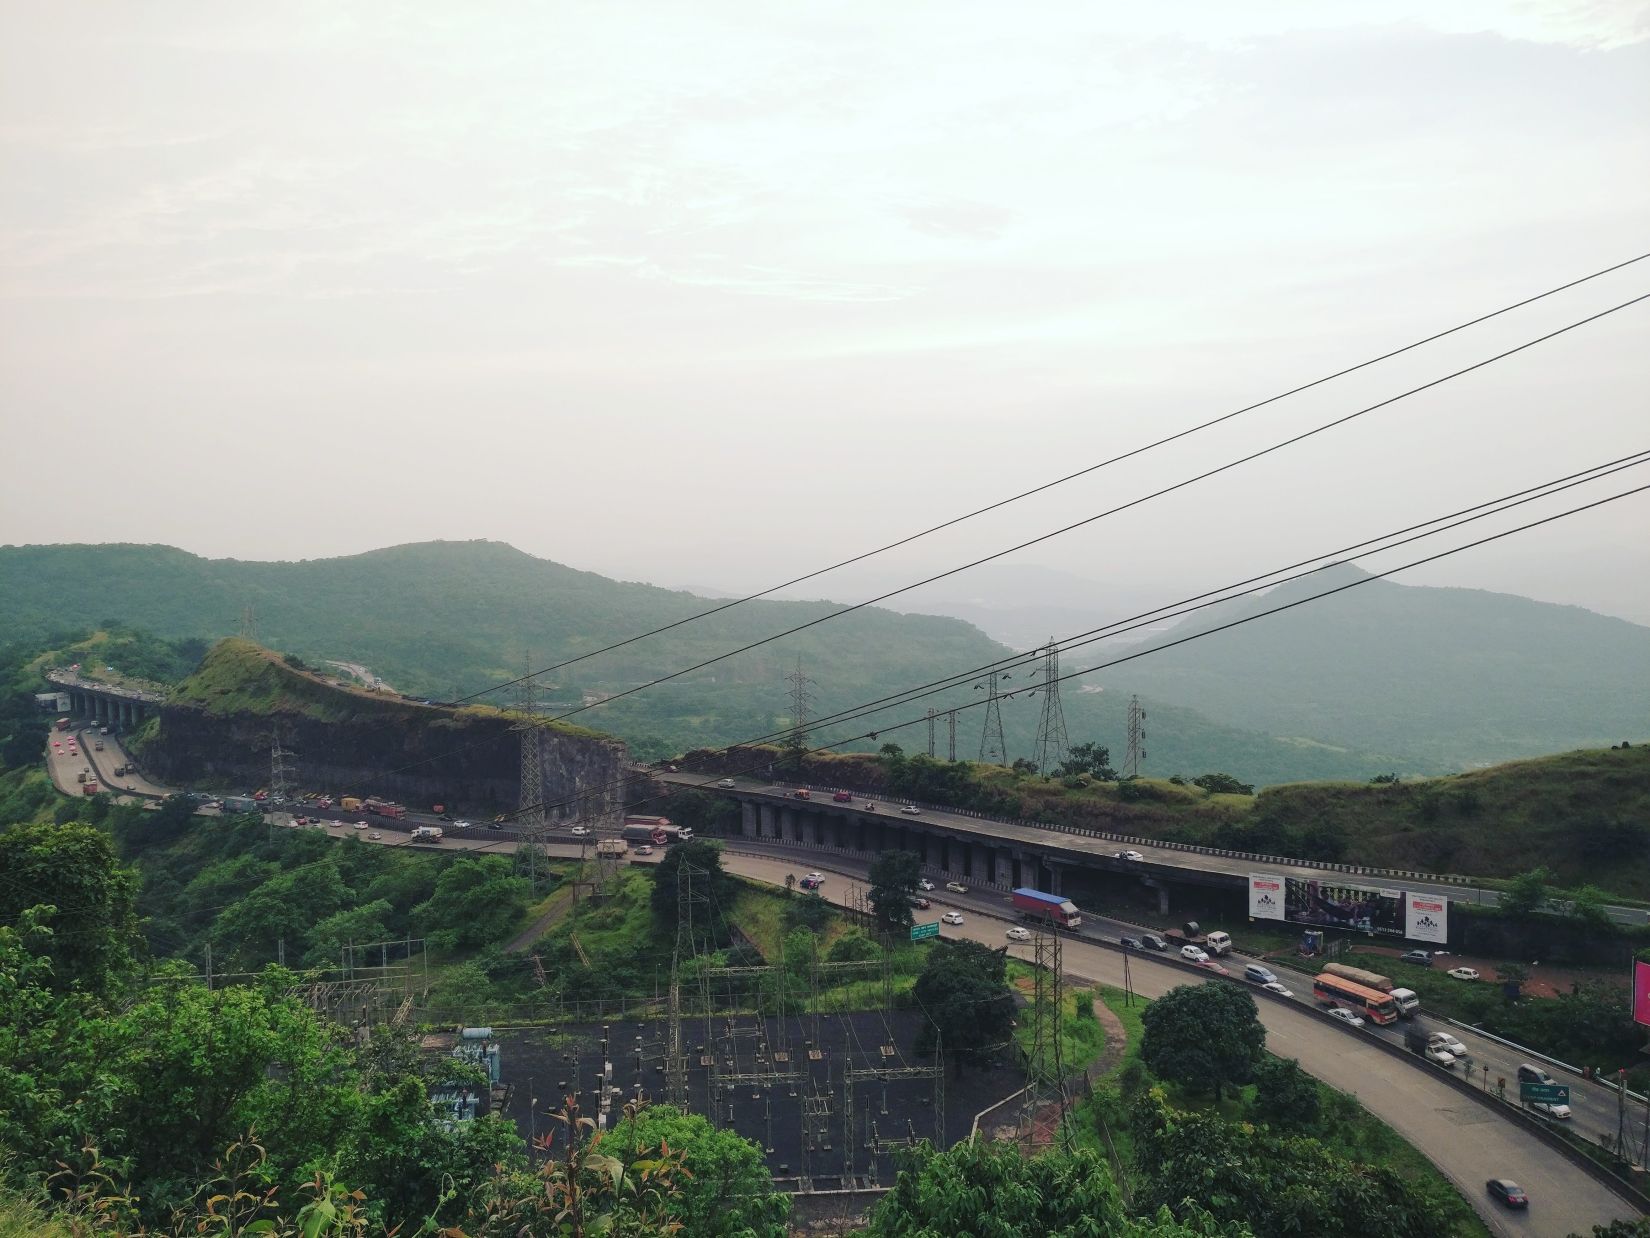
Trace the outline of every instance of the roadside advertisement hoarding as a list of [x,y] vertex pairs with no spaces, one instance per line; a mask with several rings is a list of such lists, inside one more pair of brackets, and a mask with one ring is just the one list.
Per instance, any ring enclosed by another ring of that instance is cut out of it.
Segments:
[[1633,1020],[1639,1024],[1650,1025],[1650,963],[1635,960],[1633,972]]
[[1444,896],[1406,891],[1405,902],[1405,938],[1436,944],[1445,944],[1448,940],[1448,900]]
[[1403,894],[1398,891],[1331,883],[1323,880],[1286,877],[1284,919],[1292,923],[1402,938],[1405,931]]
[[1268,874],[1249,874],[1248,915],[1254,919],[1284,920],[1285,916],[1283,878]]

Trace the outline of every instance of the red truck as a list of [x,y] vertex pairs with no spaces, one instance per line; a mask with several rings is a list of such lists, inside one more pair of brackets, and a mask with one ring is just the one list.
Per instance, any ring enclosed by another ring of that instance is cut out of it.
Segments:
[[408,810],[402,805],[392,802],[369,797],[362,800],[360,807],[362,811],[394,819],[405,819]]
[[1011,902],[1023,919],[1036,920],[1067,928],[1077,928],[1081,923],[1081,916],[1075,905],[1062,897],[1028,888],[1017,888],[1012,891]]
[[91,796],[98,794],[99,790],[99,785],[97,781],[93,780],[88,780],[81,784],[82,795]]

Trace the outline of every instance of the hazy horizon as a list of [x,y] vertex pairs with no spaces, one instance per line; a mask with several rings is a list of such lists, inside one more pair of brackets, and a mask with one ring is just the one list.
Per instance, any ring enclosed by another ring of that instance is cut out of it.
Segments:
[[[485,538],[610,577],[741,593],[770,586],[1644,251],[1650,192],[1650,9],[1643,4],[1195,4],[1157,12],[1058,4],[1028,18],[986,6],[850,6],[827,13],[703,6],[450,7],[425,1],[386,17],[366,6],[305,4],[274,11],[180,3],[113,9],[70,3],[14,13],[0,55],[0,167],[13,191],[0,206],[0,407],[15,466],[0,497],[0,543],[159,542],[211,557],[315,559],[422,540]],[[1642,304],[1289,449],[1014,557],[1149,602],[1195,592],[1639,450],[1650,380],[1650,304]],[[801,591],[850,602],[1081,519],[1649,291],[1650,261],[936,536]],[[1640,496],[1395,579],[1498,590],[1650,623],[1650,505]],[[1647,467],[1500,520],[1499,528],[1641,482]]]

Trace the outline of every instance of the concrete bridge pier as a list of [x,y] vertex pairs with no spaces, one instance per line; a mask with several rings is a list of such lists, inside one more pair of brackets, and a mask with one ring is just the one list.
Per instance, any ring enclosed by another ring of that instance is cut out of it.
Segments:
[[992,880],[998,884],[1011,886],[1015,884],[1013,852],[1005,849],[992,849],[991,855],[992,861]]
[[1142,877],[1142,882],[1145,886],[1156,890],[1158,897],[1158,915],[1166,917],[1170,912],[1170,897],[1168,884],[1151,877]]
[[760,818],[757,805],[749,801],[741,801],[741,835],[745,837],[760,837]]
[[759,837],[771,839],[779,837],[778,815],[774,807],[769,804],[761,804],[759,809],[760,819],[760,826]]

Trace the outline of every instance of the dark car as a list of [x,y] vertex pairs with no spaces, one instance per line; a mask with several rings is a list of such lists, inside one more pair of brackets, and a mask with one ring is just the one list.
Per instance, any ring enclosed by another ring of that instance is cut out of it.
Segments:
[[911,898],[910,903],[913,908],[922,909],[928,909],[932,906],[930,900],[920,895],[916,895]]
[[1141,934],[1141,940],[1145,947],[1157,951],[1167,951],[1168,943],[1164,938],[1152,933]]
[[1486,1182],[1486,1188],[1489,1194],[1510,1208],[1527,1208],[1529,1201],[1526,1192],[1513,1181],[1505,1179],[1491,1179]]
[[1430,968],[1432,961],[1432,956],[1428,951],[1417,949],[1404,952],[1400,957],[1399,962],[1413,964]]
[[1126,949],[1139,950],[1143,950],[1144,946],[1142,942],[1138,937],[1128,936],[1120,936],[1119,941],[1120,945]]

